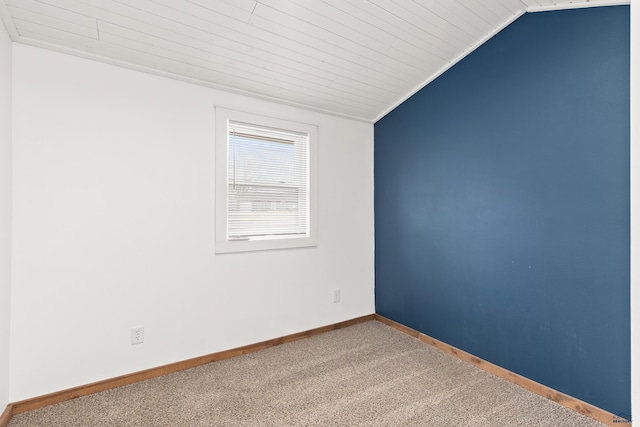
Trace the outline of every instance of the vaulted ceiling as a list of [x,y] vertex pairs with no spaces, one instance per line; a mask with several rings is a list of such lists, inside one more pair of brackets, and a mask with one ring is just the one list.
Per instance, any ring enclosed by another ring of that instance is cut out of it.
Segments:
[[628,3],[624,1],[594,0],[589,1],[553,0],[0,0],[0,15],[13,41],[47,48],[185,80],[208,86],[367,121],[375,121],[525,12],[559,8]]

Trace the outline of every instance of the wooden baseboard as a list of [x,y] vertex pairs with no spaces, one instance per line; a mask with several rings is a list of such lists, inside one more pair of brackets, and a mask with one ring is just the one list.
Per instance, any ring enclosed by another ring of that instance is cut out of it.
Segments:
[[609,412],[507,370],[401,324],[376,314],[366,316],[262,342],[178,362],[93,383],[9,404],[0,417],[0,427],[7,427],[12,415],[36,409],[88,395],[191,368],[261,350],[372,320],[376,320],[418,339],[427,344],[456,357],[481,369],[591,418],[612,427],[631,426],[631,423]]
[[[330,325],[262,342],[178,362],[97,382],[12,403],[12,414],[17,414],[88,395],[149,379],[218,361],[261,350],[343,328],[374,319],[375,314],[369,315]],[[3,423],[0,427],[6,427]]]
[[7,427],[11,418],[13,414],[13,407],[10,403],[6,408],[0,415],[0,427]]
[[611,427],[631,426],[631,422],[595,406],[560,392],[477,357],[450,345],[426,335],[392,320],[376,314],[375,319],[383,323],[422,341],[463,361],[471,364],[485,371],[562,405]]

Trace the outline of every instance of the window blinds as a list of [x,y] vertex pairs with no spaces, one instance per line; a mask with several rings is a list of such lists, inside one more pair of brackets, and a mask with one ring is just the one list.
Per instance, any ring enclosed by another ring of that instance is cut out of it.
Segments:
[[305,133],[296,132],[233,121],[229,121],[228,132],[228,169],[227,173],[228,189],[227,237],[229,241],[305,237],[309,236],[309,136]]

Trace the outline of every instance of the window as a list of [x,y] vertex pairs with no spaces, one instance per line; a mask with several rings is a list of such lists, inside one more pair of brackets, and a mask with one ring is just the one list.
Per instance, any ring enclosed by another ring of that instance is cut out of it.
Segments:
[[216,108],[216,252],[232,252],[312,246],[316,245],[315,220],[315,149],[317,141],[317,127],[315,126],[221,108]]

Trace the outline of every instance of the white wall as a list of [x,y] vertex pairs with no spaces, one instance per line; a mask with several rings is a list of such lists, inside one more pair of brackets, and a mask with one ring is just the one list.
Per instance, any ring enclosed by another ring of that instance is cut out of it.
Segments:
[[11,271],[11,134],[11,91],[12,43],[1,21],[0,24],[0,414],[4,410],[9,400],[9,378],[10,306]]
[[[373,125],[257,100],[27,46],[14,45],[13,172],[14,198],[12,318],[11,329],[11,401],[15,401],[131,372],[281,336],[373,313]],[[319,243],[318,248],[216,255],[213,248],[214,105],[242,109],[319,125]],[[145,326],[145,344],[130,346],[130,326]],[[333,288],[342,289],[342,302],[332,304]]]
[[638,77],[640,70],[640,4],[635,0],[631,6],[631,118],[631,150],[630,154],[631,188],[631,317],[631,358],[632,420],[640,420],[640,81]]

